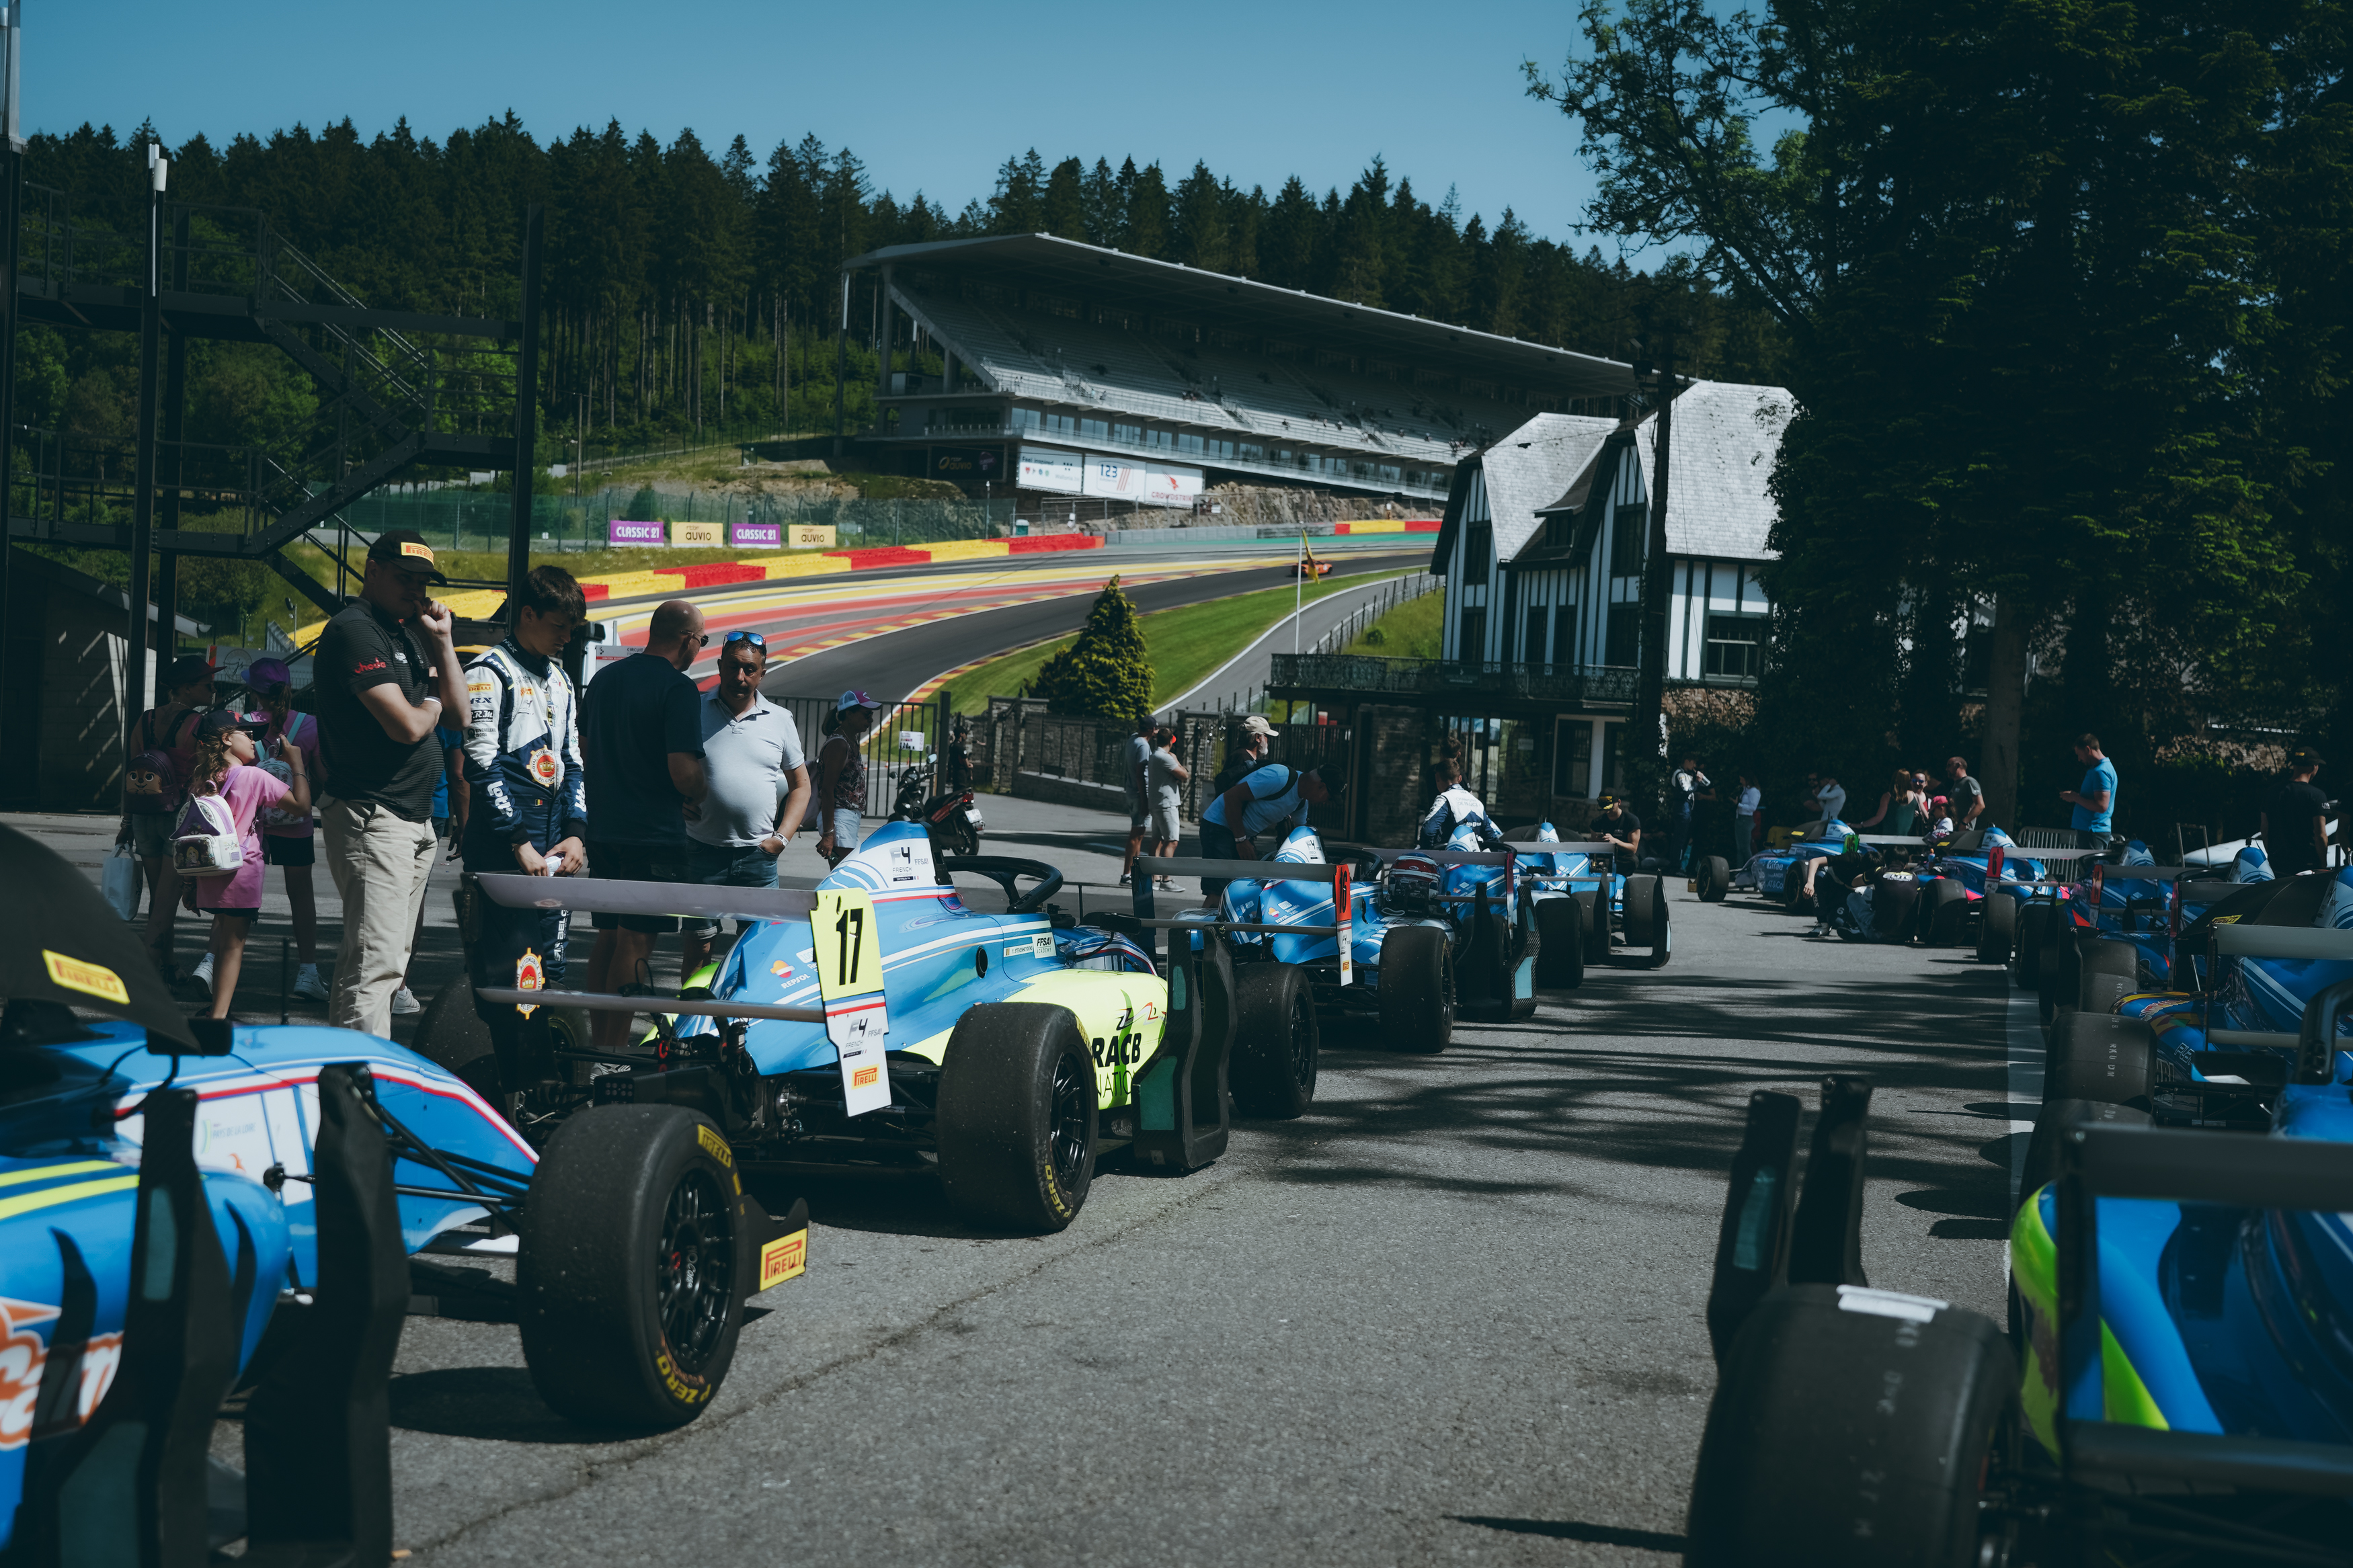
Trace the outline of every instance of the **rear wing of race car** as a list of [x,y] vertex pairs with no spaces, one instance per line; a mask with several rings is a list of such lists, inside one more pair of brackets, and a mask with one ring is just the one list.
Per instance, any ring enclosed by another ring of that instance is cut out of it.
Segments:
[[[1352,868],[1345,864],[1139,857],[1134,865],[1133,886],[1134,915],[1132,925],[1155,960],[1159,957],[1156,931],[1166,930],[1208,930],[1219,932],[1332,936],[1337,940],[1341,985],[1353,983]],[[1167,875],[1326,884],[1332,886],[1335,922],[1327,926],[1227,921],[1201,911],[1191,918],[1167,919],[1157,916],[1153,885],[1155,878]],[[1172,943],[1169,955],[1172,967],[1180,948],[1189,951],[1190,943]]]
[[[2060,1405],[2057,1430],[2063,1474],[2189,1482],[2308,1496],[2353,1497],[2353,1447],[2279,1438],[2170,1431],[2106,1420],[2098,1263],[2098,1197],[2137,1198],[2260,1210],[2343,1212],[2353,1208],[2353,1166],[2343,1145],[2326,1141],[2096,1124],[2074,1127],[2061,1139],[2057,1188],[2058,1302],[2055,1371]],[[2332,1035],[2339,1000],[2353,991],[2349,981],[2329,988],[2306,1009],[2307,1036],[2318,1014]]]
[[[2212,1005],[2218,986],[2206,987],[2201,1028],[2211,1047],[2297,1051],[2296,1082],[2326,1083],[2330,1080],[2338,997],[2353,982],[2326,988],[2307,1003],[2299,1032],[2242,1030],[2212,1027]],[[2208,939],[2209,974],[2223,957],[2353,962],[2353,929],[2234,924],[2214,925]]]

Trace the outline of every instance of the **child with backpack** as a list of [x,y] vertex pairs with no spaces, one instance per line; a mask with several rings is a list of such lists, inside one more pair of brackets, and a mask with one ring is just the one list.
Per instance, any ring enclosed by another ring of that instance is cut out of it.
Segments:
[[171,949],[174,922],[182,890],[172,865],[172,843],[196,752],[198,721],[214,699],[215,668],[201,656],[186,655],[167,665],[158,683],[167,700],[142,714],[132,732],[132,753],[125,767],[122,825],[116,842],[129,845],[143,872],[150,900],[146,936],[152,960],[166,982],[174,978]]
[[257,819],[273,807],[307,814],[312,804],[304,752],[289,736],[279,737],[280,757],[290,771],[290,781],[283,784],[260,766],[254,737],[271,726],[269,714],[225,710],[206,715],[199,724],[196,757],[188,783],[189,797],[174,840],[173,862],[185,886],[185,902],[191,911],[214,915],[209,955],[213,965],[211,1017],[227,1019],[252,921],[259,915],[266,871]]

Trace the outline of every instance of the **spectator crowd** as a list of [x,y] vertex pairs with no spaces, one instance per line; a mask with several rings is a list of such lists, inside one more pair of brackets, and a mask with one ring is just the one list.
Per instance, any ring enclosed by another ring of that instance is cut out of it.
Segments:
[[[606,668],[586,692],[576,691],[562,659],[586,607],[579,584],[552,564],[532,570],[500,641],[461,664],[451,615],[430,593],[448,582],[420,534],[392,530],[368,546],[360,595],[325,624],[313,647],[312,712],[297,710],[288,665],[264,658],[246,670],[241,704],[218,707],[216,670],[197,655],[173,660],[157,684],[164,700],[134,722],[119,843],[137,865],[151,958],[167,981],[188,980],[208,994],[211,1016],[228,1018],[270,867],[282,874],[299,963],[290,992],[326,1005],[329,1024],[388,1037],[393,1016],[422,1007],[407,982],[432,870],[444,855],[470,873],[561,874],[749,887],[776,886],[777,857],[807,827],[832,860],[857,845],[866,782],[858,743],[881,706],[858,691],[840,698],[822,755],[822,795],[792,715],[759,694],[767,650],[759,632],[731,632],[719,648],[717,686],[706,694],[686,674],[709,642],[700,610],[682,600],[655,609],[643,651]],[[470,890],[461,911],[471,984],[539,990],[565,979],[572,959],[567,912],[503,905]],[[614,990],[641,978],[655,936],[682,929],[677,917],[597,914],[587,969],[591,987]],[[342,908],[341,947],[322,964],[313,869],[322,860]],[[523,1047],[516,1008],[477,1004],[503,1067]],[[174,949],[180,912],[209,920],[204,953],[183,976]],[[687,973],[712,956],[717,922],[685,922]]]

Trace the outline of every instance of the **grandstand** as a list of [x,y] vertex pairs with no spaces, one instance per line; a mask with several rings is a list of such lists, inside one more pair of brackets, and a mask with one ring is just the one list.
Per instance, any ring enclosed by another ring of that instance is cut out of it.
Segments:
[[851,259],[845,269],[880,273],[880,341],[938,352],[944,374],[889,372],[877,390],[878,424],[856,434],[871,460],[893,471],[922,474],[1030,495],[1077,495],[1185,506],[1217,483],[1295,485],[1420,504],[1444,502],[1456,461],[1544,411],[1617,415],[1635,384],[1627,364],[1038,234],[885,247]]

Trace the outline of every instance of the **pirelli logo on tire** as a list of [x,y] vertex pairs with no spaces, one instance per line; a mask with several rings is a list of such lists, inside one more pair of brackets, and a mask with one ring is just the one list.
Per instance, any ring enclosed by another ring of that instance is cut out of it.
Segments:
[[798,1276],[805,1272],[807,1234],[804,1228],[766,1243],[762,1247],[757,1290],[765,1290]]

